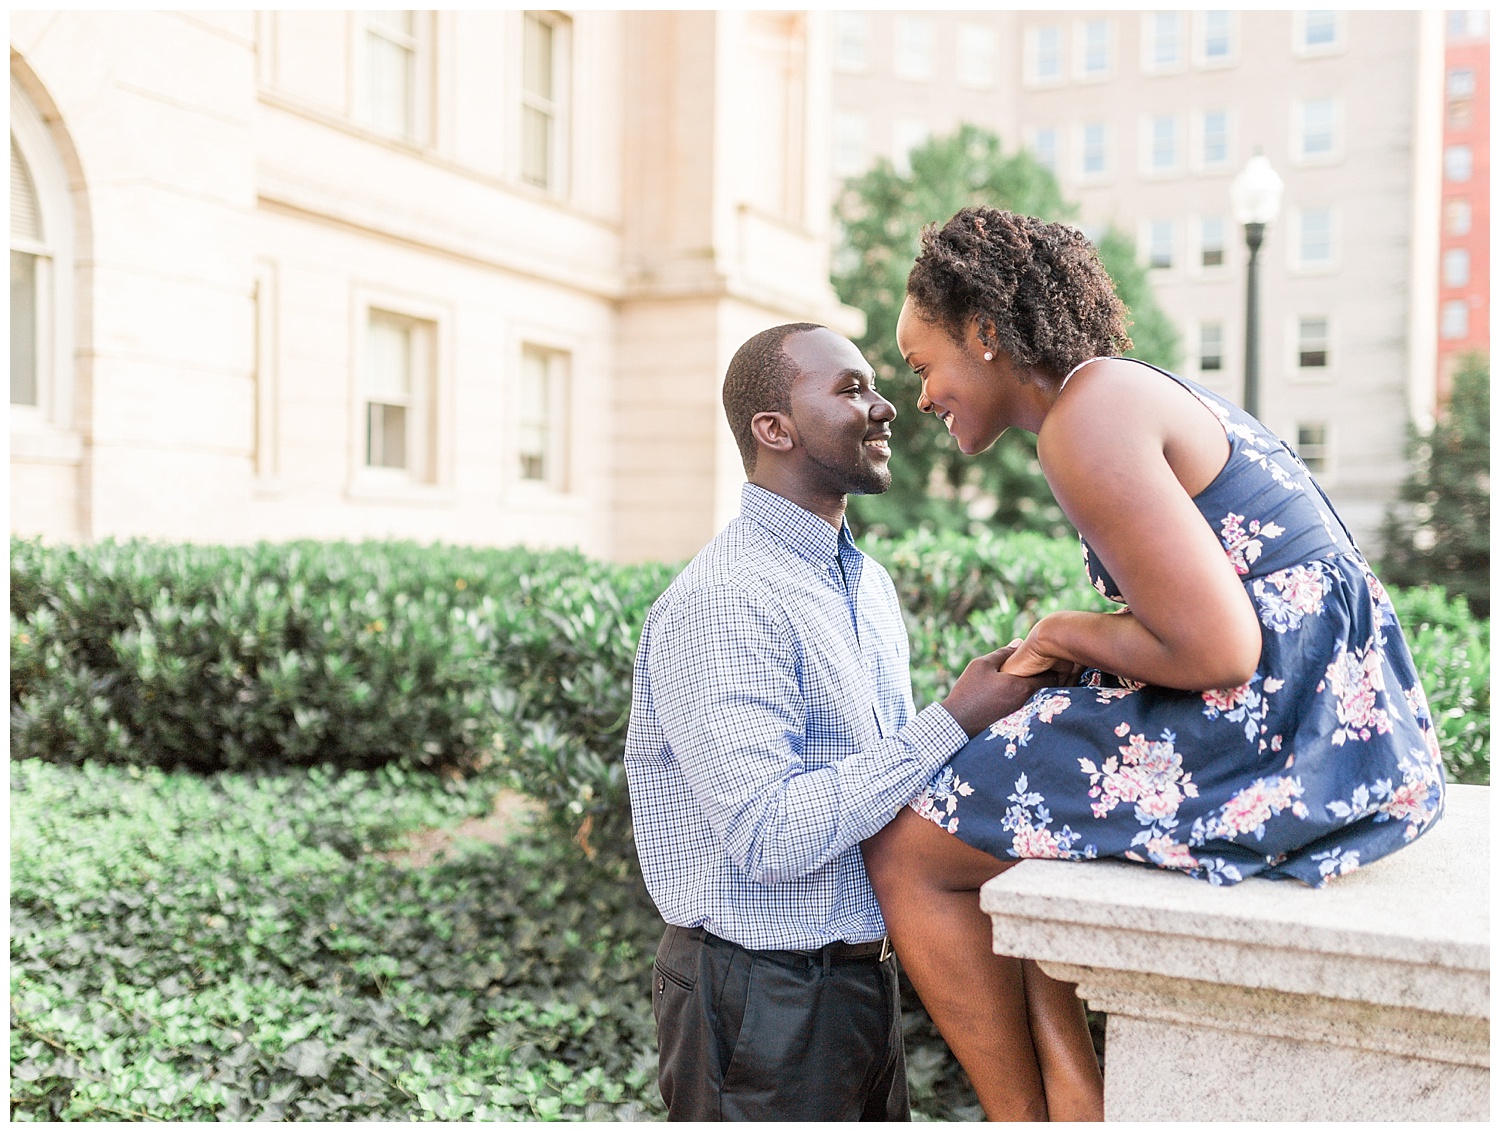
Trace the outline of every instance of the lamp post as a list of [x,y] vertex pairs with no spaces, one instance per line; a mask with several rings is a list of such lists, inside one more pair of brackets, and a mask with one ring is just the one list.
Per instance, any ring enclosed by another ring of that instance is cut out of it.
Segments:
[[1248,251],[1245,335],[1244,408],[1251,416],[1259,416],[1258,252],[1263,241],[1266,227],[1278,212],[1284,184],[1265,156],[1257,150],[1230,186],[1231,204],[1237,220],[1244,228]]

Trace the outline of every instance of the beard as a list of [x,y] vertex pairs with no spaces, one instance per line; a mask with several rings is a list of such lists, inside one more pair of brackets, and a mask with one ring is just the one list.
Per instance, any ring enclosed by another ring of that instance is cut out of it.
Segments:
[[841,494],[867,495],[884,493],[891,485],[892,477],[888,464],[878,466],[862,460],[854,465],[831,463],[808,451],[808,459],[827,474],[831,483]]

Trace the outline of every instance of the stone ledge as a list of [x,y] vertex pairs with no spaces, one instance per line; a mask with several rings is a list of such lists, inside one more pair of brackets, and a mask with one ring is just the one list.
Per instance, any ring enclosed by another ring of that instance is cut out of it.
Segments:
[[[1488,787],[1450,786],[1445,817],[1417,843],[1314,891],[1295,882],[1253,878],[1227,889],[1149,866],[1118,862],[1023,861],[983,886],[980,903],[992,918],[995,952],[1037,960],[1049,974],[1078,984],[1080,996],[1109,1014],[1105,1113],[1112,1119],[1401,1119],[1484,1119],[1488,1109],[1489,945]],[[1237,1073],[1249,1078],[1229,1089],[1221,1077]],[[1203,1062],[1223,1067],[1216,1076]]]

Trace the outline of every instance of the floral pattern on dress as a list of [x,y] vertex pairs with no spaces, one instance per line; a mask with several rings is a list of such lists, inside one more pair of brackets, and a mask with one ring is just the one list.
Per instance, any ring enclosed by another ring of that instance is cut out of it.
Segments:
[[1269,574],[1254,581],[1251,586],[1262,624],[1279,634],[1297,630],[1305,618],[1318,616],[1323,610],[1323,600],[1329,589],[1329,582],[1316,564],[1296,566]]
[[1348,825],[1370,816],[1375,823],[1395,820],[1407,823],[1404,835],[1407,840],[1415,838],[1440,813],[1443,797],[1443,780],[1435,762],[1423,750],[1413,750],[1400,763],[1402,778],[1398,786],[1392,779],[1378,779],[1373,784],[1357,786],[1348,801],[1336,800],[1325,804],[1329,814]]
[[1015,781],[1014,790],[1007,799],[1013,804],[1008,807],[1002,820],[1002,828],[1012,833],[1012,843],[1008,851],[1012,857],[1031,859],[1093,859],[1096,855],[1096,848],[1090,844],[1078,851],[1074,847],[1082,836],[1066,825],[1056,832],[1051,829],[1052,819],[1040,794],[1029,790],[1026,774],[1022,774]]
[[1262,539],[1273,539],[1284,533],[1284,529],[1273,522],[1262,523],[1259,519],[1251,519],[1247,524],[1244,516],[1230,511],[1223,519],[1220,525],[1220,539],[1237,574],[1243,576],[1249,574],[1251,565],[1259,559],[1263,550]]
[[974,793],[970,783],[958,779],[951,764],[944,767],[937,777],[910,803],[918,813],[951,833],[957,833],[959,818],[954,814],[960,798]]
[[1304,791],[1300,778],[1279,776],[1274,778],[1261,778],[1240,790],[1213,815],[1206,819],[1200,818],[1194,823],[1190,839],[1192,845],[1201,845],[1211,839],[1231,840],[1249,834],[1259,841],[1264,839],[1267,821],[1289,809],[1294,817],[1301,819],[1308,817],[1308,808],[1301,799]]
[[1184,771],[1182,756],[1175,748],[1175,734],[1163,729],[1161,741],[1148,741],[1143,734],[1131,734],[1126,745],[1118,747],[1120,758],[1112,756],[1097,767],[1091,759],[1078,758],[1080,768],[1090,781],[1089,797],[1099,799],[1090,806],[1094,816],[1103,818],[1121,802],[1133,803],[1137,819],[1142,825],[1152,825],[1165,818],[1173,818],[1184,799],[1198,796],[1198,787]]
[[1033,736],[1029,726],[1034,719],[1045,725],[1068,708],[1073,700],[1068,694],[1061,692],[1044,692],[1034,696],[1021,708],[991,725],[988,732],[991,736],[1006,740],[1005,752],[1006,758],[1014,758],[1019,747],[1024,747]]
[[[1241,723],[1247,740],[1254,741],[1264,732],[1264,722],[1269,709],[1268,696],[1280,690],[1284,682],[1274,677],[1264,678],[1261,690],[1254,687],[1263,680],[1257,673],[1244,685],[1228,689],[1206,690],[1200,694],[1204,704],[1204,715],[1211,720],[1222,717],[1230,722]],[[1273,749],[1279,750],[1279,743]]]
[[1359,850],[1345,850],[1343,846],[1335,846],[1328,850],[1311,854],[1311,859],[1318,862],[1319,873],[1322,877],[1343,876],[1360,867]]
[[1341,747],[1346,741],[1370,739],[1372,735],[1390,733],[1392,726],[1388,713],[1379,706],[1384,688],[1383,657],[1372,642],[1351,652],[1340,642],[1335,660],[1328,665],[1324,678],[1315,689],[1318,694],[1329,688],[1336,701],[1335,708],[1340,725],[1330,737],[1332,745]]

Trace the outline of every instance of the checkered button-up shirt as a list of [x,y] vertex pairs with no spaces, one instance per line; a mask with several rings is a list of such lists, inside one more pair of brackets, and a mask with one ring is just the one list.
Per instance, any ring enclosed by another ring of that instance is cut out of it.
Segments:
[[856,943],[879,939],[886,930],[859,853],[859,842],[884,826],[968,737],[940,704],[915,715],[910,690],[907,638],[893,584],[884,569],[856,549],[846,524],[841,530],[774,493],[746,483],[741,514],[696,557],[654,605],[643,629],[635,666],[632,710],[625,754],[637,849],[649,891],[668,924],[699,927],[752,949],[809,949],[840,940]]

